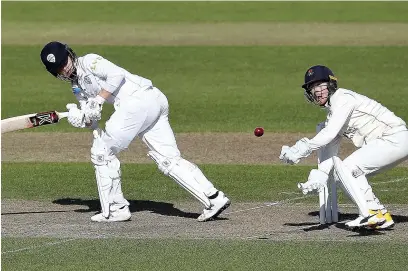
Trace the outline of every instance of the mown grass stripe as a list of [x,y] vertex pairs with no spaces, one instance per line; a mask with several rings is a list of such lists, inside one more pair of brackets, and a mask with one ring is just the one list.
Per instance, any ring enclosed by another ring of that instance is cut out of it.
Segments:
[[[97,23],[109,21],[113,23],[164,22],[271,22],[397,22],[408,22],[408,4],[403,2],[394,2],[390,1],[378,2],[319,1],[315,2],[310,1],[304,2],[298,1],[266,2],[245,1],[247,2],[211,1],[207,2],[201,1],[169,2],[171,1],[151,2],[133,2],[127,1],[119,2],[107,1],[71,2],[67,1],[55,2],[50,1],[38,2],[16,2],[2,1],[2,21],[49,22],[69,22],[73,24],[80,22],[93,22]],[[68,15],[61,17],[61,13]]]
[[[6,199],[51,200],[66,198],[80,198],[84,199],[98,197],[93,167],[90,163],[9,163],[3,162],[1,170],[2,184],[2,197]],[[280,193],[291,191],[301,195],[296,183],[305,181],[312,167],[308,166],[262,165],[200,165],[201,169],[216,187],[224,191],[235,201],[243,202],[250,201],[260,202],[264,201],[269,202],[285,200],[289,198],[287,194]],[[155,164],[122,164],[122,184],[124,193],[129,200],[166,200],[175,202],[180,201],[189,201],[194,200],[190,195],[169,178],[160,173]],[[383,203],[406,203],[408,199],[405,181],[389,183],[387,181],[405,178],[407,174],[407,168],[395,168],[370,179],[370,183],[382,183],[372,189]],[[316,203],[316,197],[305,198],[305,202],[311,202]],[[348,202],[342,193],[340,197],[341,202]]]
[[119,24],[89,22],[65,23],[52,23],[10,22],[2,22],[2,44],[41,44],[49,40],[61,40],[71,44],[82,45],[195,45],[296,45],[325,46],[330,45],[361,46],[374,45],[378,46],[395,45],[408,45],[408,24],[400,23],[366,23],[362,24],[350,23],[225,23],[157,23]]

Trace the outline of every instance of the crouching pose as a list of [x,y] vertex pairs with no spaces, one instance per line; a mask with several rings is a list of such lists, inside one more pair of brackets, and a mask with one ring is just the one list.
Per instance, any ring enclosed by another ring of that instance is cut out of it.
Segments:
[[[159,170],[172,179],[191,194],[205,206],[202,214],[198,217],[198,221],[206,221],[217,216],[230,205],[230,201],[222,191],[217,190],[196,165],[182,158],[168,120],[169,108],[168,101],[165,95],[153,85],[150,80],[131,73],[96,54],[88,54],[82,57],[77,57],[73,50],[67,45],[59,42],[50,42],[44,46],[41,52],[41,59],[46,68],[53,76],[71,83],[73,92],[79,102],[80,108],[75,104],[67,104],[69,112],[68,121],[72,126],[80,128],[89,127],[93,130],[94,139],[91,151],[91,160],[94,166],[101,207],[101,213],[92,216],[90,220],[98,222],[125,221],[130,219],[129,203],[124,197],[121,187],[121,180],[120,163],[116,155],[128,147],[135,137],[139,136],[150,150],[147,155],[158,165]],[[101,118],[101,112],[105,102],[113,104],[115,110],[106,123],[104,131],[97,128],[97,123]]]
[[[346,226],[353,228],[358,227],[368,227],[380,229],[392,227],[394,222],[390,214],[374,194],[366,177],[395,166],[408,158],[408,131],[405,122],[381,104],[367,97],[350,90],[337,87],[337,79],[329,68],[320,65],[309,68],[306,73],[303,86],[307,100],[327,110],[328,114],[325,122],[318,124],[317,135],[311,139],[301,138],[293,147],[283,146],[280,157],[283,162],[294,164],[298,163],[300,159],[309,156],[313,150],[318,150],[318,168],[311,171],[307,182],[301,185],[301,189],[307,192],[318,188],[320,184],[326,184],[329,177],[334,179],[340,183],[346,192],[356,204],[359,210],[359,217],[352,221],[347,222]],[[343,161],[337,156],[341,137],[345,137],[351,140],[358,149]]]

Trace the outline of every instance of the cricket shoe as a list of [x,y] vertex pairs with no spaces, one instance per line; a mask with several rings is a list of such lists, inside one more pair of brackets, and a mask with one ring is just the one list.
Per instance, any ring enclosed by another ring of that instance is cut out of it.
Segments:
[[369,210],[370,214],[373,214],[378,212],[382,214],[382,215],[385,219],[385,221],[382,225],[378,225],[374,228],[378,230],[385,229],[389,229],[393,227],[395,223],[394,222],[391,215],[386,209],[381,209],[383,210]]
[[200,222],[204,222],[217,217],[218,216],[226,209],[230,206],[231,202],[230,201],[225,195],[222,191],[217,191],[215,195],[216,196],[214,199],[210,199],[211,206],[209,208],[205,208],[202,214],[196,219]]
[[345,226],[351,229],[358,228],[366,227],[369,228],[374,229],[378,226],[380,226],[385,223],[385,219],[382,213],[380,212],[376,212],[366,217],[360,215],[357,219],[345,223]]
[[113,211],[110,211],[110,213],[108,217],[103,216],[102,213],[97,214],[91,217],[91,220],[95,222],[117,222],[126,221],[130,220],[131,216],[131,214],[128,206],[125,206],[123,207]]

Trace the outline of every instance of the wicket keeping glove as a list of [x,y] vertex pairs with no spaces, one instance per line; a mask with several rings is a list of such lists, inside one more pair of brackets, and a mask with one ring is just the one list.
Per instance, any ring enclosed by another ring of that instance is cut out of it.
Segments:
[[300,161],[300,157],[297,156],[295,152],[293,152],[289,146],[282,146],[281,154],[280,154],[279,158],[282,162],[286,163],[291,164],[291,165],[296,164]]
[[308,180],[306,183],[298,183],[298,188],[301,189],[303,194],[305,195],[309,193],[310,192],[314,192],[314,191],[318,192],[327,185],[328,177],[330,176],[324,172],[320,170],[316,169],[312,169],[309,175]]
[[307,157],[311,154],[312,150],[310,148],[309,143],[309,139],[307,138],[303,138],[298,141],[297,141],[295,145],[291,147],[285,146],[282,147],[281,153],[279,157],[283,162],[290,164],[295,164],[299,163],[300,159],[303,158]]

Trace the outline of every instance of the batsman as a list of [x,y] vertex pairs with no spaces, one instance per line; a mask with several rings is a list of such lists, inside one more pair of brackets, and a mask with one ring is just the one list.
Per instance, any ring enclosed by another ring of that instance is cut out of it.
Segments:
[[[367,178],[386,169],[390,169],[408,158],[408,130],[405,122],[384,106],[372,99],[348,89],[338,88],[338,80],[328,67],[318,65],[309,68],[305,74],[303,88],[306,99],[327,111],[327,121],[317,124],[317,134],[312,139],[302,138],[293,147],[283,146],[279,157],[284,163],[295,164],[316,150],[318,155],[318,168],[311,171],[307,182],[300,186],[304,192],[312,191],[327,183],[328,178],[332,178],[342,186],[345,191],[356,204],[359,210],[359,217],[345,224],[351,228],[367,227],[379,229],[385,229],[393,226],[394,222],[390,214],[385,207],[374,194]],[[358,149],[342,161],[338,156],[341,137],[348,138]]]
[[[126,149],[136,137],[140,137],[149,149],[148,156],[158,165],[158,169],[167,176],[171,177],[174,181],[191,194],[204,205],[204,210],[197,220],[203,222],[218,216],[225,209],[230,205],[230,201],[226,195],[212,184],[195,164],[182,158],[169,122],[169,105],[166,96],[157,88],[153,85],[151,80],[131,73],[97,54],[87,54],[81,57],[77,57],[73,50],[66,44],[56,41],[45,44],[41,52],[41,59],[47,71],[55,77],[71,83],[73,93],[79,102],[79,106],[75,103],[67,104],[68,114],[68,122],[73,126],[79,128],[91,128],[94,138],[91,150],[91,160],[94,166],[101,208],[101,212],[91,217],[92,222],[108,222],[125,221],[130,219],[129,202],[125,199],[121,187],[121,177],[120,162],[117,157],[118,153]],[[105,125],[105,130],[98,129],[98,123],[101,119],[101,112],[105,103],[113,104],[115,110]]]

